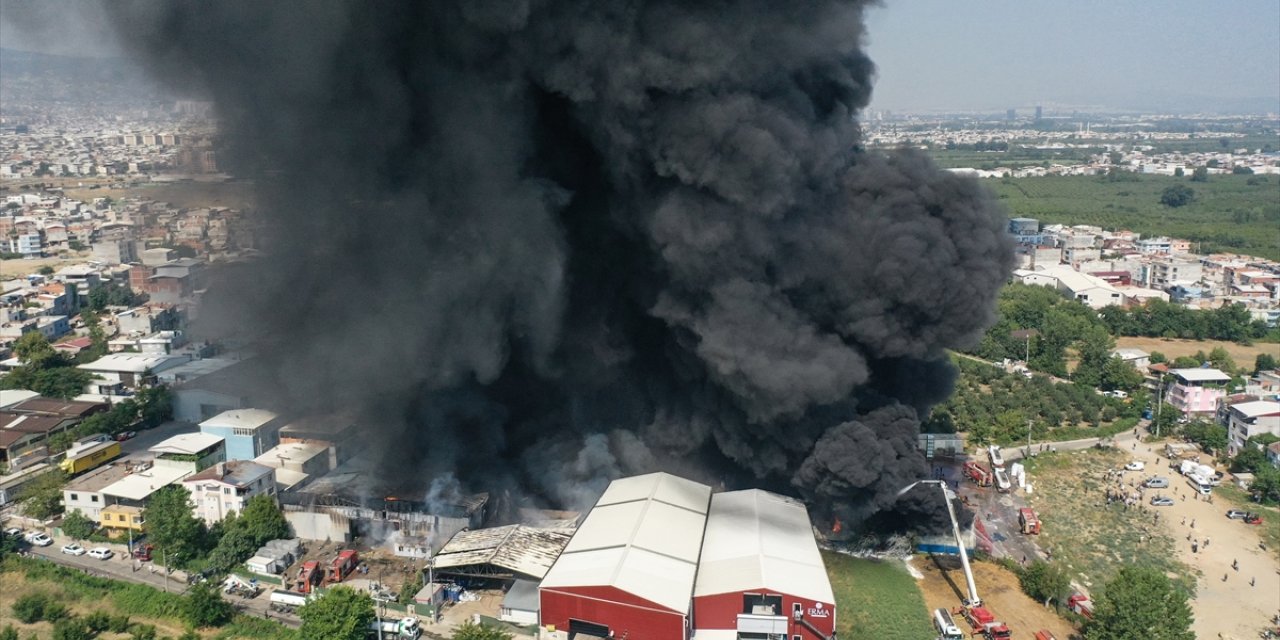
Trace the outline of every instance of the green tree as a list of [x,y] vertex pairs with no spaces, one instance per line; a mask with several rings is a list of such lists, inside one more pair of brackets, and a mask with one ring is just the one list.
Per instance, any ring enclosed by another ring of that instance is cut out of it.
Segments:
[[1129,391],[1135,390],[1141,386],[1144,380],[1142,374],[1135,368],[1127,363],[1121,357],[1110,357],[1106,362],[1101,373],[1101,387],[1106,390],[1112,390],[1119,389]]
[[89,330],[88,334],[91,341],[91,346],[77,354],[77,358],[82,364],[95,361],[108,353],[108,346],[106,334],[103,328],[99,314],[91,310],[86,310],[81,313],[81,318]]
[[1260,353],[1255,360],[1254,373],[1276,369],[1276,368],[1280,367],[1280,362],[1278,362],[1276,357],[1268,353]]
[[40,521],[48,519],[63,512],[62,490],[68,478],[66,474],[58,468],[43,474],[26,485],[20,493],[19,497],[25,514]]
[[60,620],[53,626],[53,640],[91,640],[94,636],[83,619],[74,617]]
[[1161,352],[1156,351],[1152,351],[1149,357],[1149,361],[1153,364],[1163,363],[1167,361],[1166,355]]
[[1166,206],[1173,208],[1181,207],[1187,205],[1194,199],[1195,193],[1193,189],[1184,185],[1178,184],[1165,188],[1161,194],[1160,203]]
[[87,540],[96,528],[94,521],[77,510],[69,513],[64,517],[61,524],[61,528],[65,534],[74,539],[79,540]]
[[206,531],[203,522],[195,517],[187,490],[181,486],[171,485],[154,492],[143,511],[144,528],[149,537],[150,543],[156,547],[157,551],[173,557],[182,562],[197,556],[203,551]]
[[1207,167],[1198,167],[1193,170],[1190,181],[1195,182],[1208,182],[1208,172]]
[[242,513],[232,514],[224,519],[219,526],[218,543],[209,556],[210,565],[221,570],[227,570],[251,557],[254,551],[270,540],[288,538],[290,534],[289,524],[273,498],[267,495],[260,495],[249,498]]
[[173,415],[172,393],[166,385],[157,385],[143,388],[137,393],[136,398],[138,405],[138,414],[142,424],[146,428],[152,428],[172,419]]
[[0,640],[18,640],[18,634],[12,625],[6,625],[0,632]]
[[1232,460],[1230,468],[1231,472],[1246,472],[1253,473],[1262,468],[1270,465],[1262,448],[1258,447],[1251,439],[1240,450]]
[[1086,640],[1128,640],[1134,638],[1154,640],[1194,640],[1195,635],[1190,629],[1192,618],[1186,594],[1176,589],[1168,577],[1154,568],[1141,566],[1123,566],[1095,600],[1094,618],[1086,626],[1084,636]]
[[1187,439],[1198,444],[1207,452],[1214,453],[1224,451],[1227,446],[1228,435],[1226,428],[1215,423],[1198,420],[1186,425],[1182,430],[1183,436]]
[[183,617],[190,624],[196,627],[215,627],[224,625],[232,619],[234,611],[230,603],[222,598],[216,586],[208,583],[199,583],[191,587],[183,603]]
[[1237,367],[1230,355],[1223,347],[1216,347],[1208,354],[1208,360],[1213,367],[1234,376],[1237,371]]
[[304,605],[297,612],[302,621],[299,633],[303,638],[324,638],[330,640],[364,640],[369,625],[375,618],[372,598],[366,593],[358,592],[346,586],[337,586],[328,590],[325,595]]
[[43,619],[45,609],[50,600],[46,594],[40,592],[25,594],[17,598],[12,607],[13,616],[20,622],[30,625]]
[[1053,601],[1063,601],[1069,593],[1071,586],[1070,576],[1060,566],[1041,561],[1036,561],[1020,571],[1018,575],[1021,587],[1025,593],[1031,597],[1048,605]]
[[1250,490],[1257,499],[1266,504],[1275,504],[1280,503],[1280,470],[1269,464],[1258,469],[1250,486]]
[[456,629],[451,640],[512,640],[514,634],[496,626],[482,624],[478,624],[468,621]]
[[1113,339],[1101,325],[1094,325],[1083,331],[1077,345],[1077,350],[1079,354],[1079,362],[1072,376],[1073,381],[1093,387],[1100,386],[1103,382],[1104,370],[1108,361],[1112,359],[1110,355],[1115,343]]

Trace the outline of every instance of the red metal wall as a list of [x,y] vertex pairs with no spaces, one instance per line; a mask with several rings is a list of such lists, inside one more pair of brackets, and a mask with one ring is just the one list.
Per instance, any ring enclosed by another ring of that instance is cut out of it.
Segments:
[[[738,614],[742,613],[744,592],[729,593],[698,597],[694,599],[693,625],[695,629],[736,629]],[[750,592],[783,596],[783,614],[789,618],[789,627],[788,638],[798,635],[807,640],[816,640],[815,634],[791,618],[794,603],[800,603],[805,613],[805,619],[827,637],[834,633],[836,614],[834,603],[821,602],[801,599],[792,596],[761,589]]]
[[554,625],[557,630],[568,631],[570,618],[608,625],[615,637],[630,640],[682,640],[686,638],[685,619],[683,615],[637,597],[613,587],[582,587],[564,588],[558,587],[554,589],[540,589],[541,622],[543,626]]

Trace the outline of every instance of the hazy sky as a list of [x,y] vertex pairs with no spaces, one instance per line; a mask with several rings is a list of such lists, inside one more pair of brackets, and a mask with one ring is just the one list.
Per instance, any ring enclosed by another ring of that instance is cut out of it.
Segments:
[[[914,110],[1030,108],[1041,103],[1050,111],[1057,107],[1093,106],[1131,108],[1280,110],[1280,0],[885,0],[885,6],[869,11],[869,52],[880,70],[871,109]],[[108,54],[118,52],[93,3],[62,0],[0,0],[0,46],[67,54]]]
[[959,0],[885,0],[885,6],[871,11],[868,25],[869,51],[880,70],[871,108],[900,110],[1029,108],[1037,103],[1126,107],[1170,105],[1177,108],[1205,108],[1199,104],[1227,103],[1256,98],[1267,99],[1273,110],[1280,110],[1280,0],[1193,1],[1189,0]]

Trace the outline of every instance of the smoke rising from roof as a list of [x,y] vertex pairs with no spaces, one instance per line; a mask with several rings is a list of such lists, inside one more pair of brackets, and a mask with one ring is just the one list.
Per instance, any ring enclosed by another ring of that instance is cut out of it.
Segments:
[[858,516],[886,507],[897,489],[926,473],[915,443],[919,414],[949,393],[953,373],[943,349],[973,341],[992,318],[993,297],[1013,264],[997,206],[975,182],[942,172],[916,152],[862,152],[855,116],[870,96],[873,66],[862,52],[864,2],[740,0],[709,3],[533,0],[494,2],[179,2],[110,4],[123,41],[137,46],[164,79],[203,87],[216,101],[230,165],[259,179],[261,207],[275,229],[267,259],[223,281],[201,316],[206,325],[261,328],[275,372],[289,389],[281,404],[360,408],[394,475],[421,474],[423,484],[449,471],[474,488],[511,487],[556,501],[589,502],[605,476],[660,468],[731,484],[791,485],[814,503]]

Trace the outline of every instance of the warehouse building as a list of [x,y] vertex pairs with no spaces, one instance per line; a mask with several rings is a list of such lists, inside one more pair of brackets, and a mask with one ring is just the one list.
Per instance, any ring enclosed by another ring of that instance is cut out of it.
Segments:
[[834,634],[836,615],[834,596],[805,506],[797,500],[761,490],[747,490],[714,494],[711,501],[694,590],[695,640],[728,640],[781,637],[793,640],[825,640]]
[[688,638],[692,627],[692,608],[695,579],[711,495],[711,487],[662,472],[614,480],[576,531],[566,547],[542,581],[539,590],[541,624],[550,637],[562,639],[582,635],[633,640],[668,640]]

